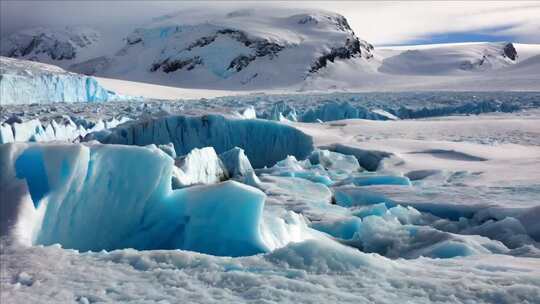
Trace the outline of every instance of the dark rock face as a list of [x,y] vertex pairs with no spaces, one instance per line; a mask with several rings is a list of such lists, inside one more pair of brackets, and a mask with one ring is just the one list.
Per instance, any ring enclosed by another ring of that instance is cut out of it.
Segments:
[[256,59],[256,56],[250,55],[252,56],[240,55],[232,60],[228,68],[230,70],[234,70],[238,72],[249,65],[250,63]]
[[514,61],[516,60],[517,56],[517,52],[515,48],[512,43],[509,43],[504,46],[503,51],[504,56],[505,56]]
[[42,34],[38,36],[33,37],[30,42],[26,45],[19,48],[15,48],[10,51],[7,55],[9,57],[23,57],[32,54],[36,55],[41,54],[47,54],[51,58],[55,60],[71,59],[75,58],[76,54],[75,47],[71,43],[57,40],[51,42],[50,38]]
[[25,57],[32,60],[39,54],[44,54],[54,60],[65,60],[74,59],[77,54],[77,48],[83,48],[92,44],[98,40],[98,33],[94,32],[78,32],[75,30],[72,32],[68,29],[57,32],[41,32],[37,31],[31,34],[25,33],[17,33],[2,40],[3,48],[3,56],[18,58]]
[[345,17],[338,15],[333,16],[327,15],[329,16],[309,15],[302,14],[300,15],[293,16],[293,18],[298,18],[297,24],[308,25],[316,25],[320,23],[322,19],[327,19],[330,23],[335,25],[335,27],[341,31],[346,32],[353,32]]
[[328,62],[333,62],[337,59],[349,59],[354,57],[358,57],[362,56],[362,47],[366,52],[365,57],[368,59],[372,57],[371,50],[373,50],[373,46],[365,42],[361,41],[353,35],[354,39],[347,39],[345,45],[341,47],[332,48],[330,52],[319,57],[311,66],[310,73],[316,72],[322,68],[326,67]]
[[[241,55],[233,59],[227,69],[238,72],[245,68],[258,57],[270,56],[271,59],[277,56],[278,53],[286,47],[265,39],[255,38],[251,38],[243,31],[232,29],[221,29],[210,35],[199,38],[184,49],[179,52],[190,51],[196,48],[206,47],[214,42],[219,37],[225,36],[237,41],[254,50],[254,55]],[[173,60],[167,58],[159,62],[154,63],[150,69],[150,71],[155,72],[161,68],[165,73],[173,72],[177,70],[185,68],[189,71],[199,64],[203,64],[202,59],[196,56],[192,58],[184,60]],[[140,42],[140,37],[130,43],[129,39],[127,44],[134,44]]]
[[166,59],[162,62],[153,64],[150,70],[153,72],[161,68],[163,72],[168,73],[176,71],[182,69],[190,70],[194,69],[198,65],[203,64],[202,60],[199,56],[195,56],[195,57],[184,60],[172,60]]

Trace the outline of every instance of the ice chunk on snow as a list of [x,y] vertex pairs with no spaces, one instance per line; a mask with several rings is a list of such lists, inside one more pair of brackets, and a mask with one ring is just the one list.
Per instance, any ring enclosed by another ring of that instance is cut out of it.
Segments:
[[223,180],[227,179],[228,175],[225,167],[212,147],[208,147],[200,149],[195,148],[188,154],[175,160],[176,167],[173,171],[173,188],[178,188],[196,184],[210,184],[217,183]]
[[268,251],[260,233],[260,225],[265,195],[255,188],[231,181],[213,185],[171,190],[171,174],[174,160],[158,149],[152,148],[94,144],[88,145],[74,144],[7,144],[0,146],[2,213],[2,235],[13,237],[16,241],[47,245],[58,243],[67,248],[96,251],[123,248],[150,249],[188,249],[218,255],[247,255]]
[[240,177],[247,176],[251,172],[253,172],[253,169],[249,160],[245,154],[243,149],[236,147],[232,149],[227,151],[220,154],[219,157],[227,170],[230,177]]
[[340,242],[360,249],[365,252],[375,252],[391,258],[396,258],[400,257],[412,259],[422,256],[437,258],[448,258],[478,254],[497,253],[508,253],[508,249],[502,243],[478,236],[459,235],[441,231],[428,226],[419,226],[415,225],[419,220],[420,214],[416,209],[398,206],[387,209],[384,203],[363,208],[352,214],[364,216],[359,218],[344,217],[332,220],[325,220],[313,223],[311,227],[337,238]]
[[370,111],[376,114],[380,115],[387,118],[389,120],[399,120],[400,118],[389,112],[382,109],[374,109]]
[[298,242],[314,238],[313,231],[308,227],[307,222],[304,217],[300,214],[295,213],[291,211],[287,211],[283,216],[277,216],[273,214],[270,216],[265,216],[261,228],[261,234],[264,242],[271,250],[282,247],[291,242]]
[[356,157],[361,167],[369,171],[376,171],[379,167],[381,161],[385,158],[390,157],[393,153],[383,152],[385,151],[367,150],[348,146],[340,144],[333,144],[333,145],[322,147],[320,148],[340,153],[347,155],[352,155]]
[[351,177],[339,183],[346,184],[351,183],[357,186],[385,185],[396,185],[411,186],[411,182],[408,178],[403,176],[381,175],[367,175],[363,176]]
[[156,146],[168,155],[172,157],[171,158],[175,159],[177,157],[176,152],[172,143],[167,144],[161,145]]
[[316,150],[312,152],[309,158],[312,164],[320,164],[326,169],[330,169],[340,171],[345,173],[349,173],[362,170],[361,169],[357,159],[351,155],[346,155],[339,153],[326,150]]
[[253,106],[250,106],[239,112],[237,116],[240,118],[247,119],[256,119],[257,117],[255,109]]
[[320,183],[328,186],[333,184],[333,181],[327,176],[327,172],[320,166],[312,166],[308,159],[300,161],[293,156],[288,155],[288,157],[278,162],[271,168],[261,169],[257,171],[274,175],[281,176],[297,177],[309,180],[313,182]]
[[13,142],[14,142],[14,136],[11,124],[3,123],[1,124],[0,125],[0,144],[4,143]]

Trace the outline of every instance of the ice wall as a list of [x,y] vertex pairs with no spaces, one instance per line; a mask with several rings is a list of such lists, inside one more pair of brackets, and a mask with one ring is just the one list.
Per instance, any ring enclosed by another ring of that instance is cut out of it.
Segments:
[[6,144],[0,146],[0,166],[2,170],[0,189],[2,213],[2,236],[7,236],[24,243],[49,245],[59,243],[66,248],[97,251],[121,248],[152,249],[186,249],[217,255],[241,256],[268,251],[260,233],[260,224],[265,197],[263,193],[255,188],[232,181],[208,186],[193,187],[177,190],[171,190],[171,173],[174,160],[157,148],[93,144],[27,144]]
[[193,148],[213,147],[217,153],[222,153],[235,147],[243,148],[252,165],[256,168],[270,166],[292,154],[299,159],[306,159],[313,149],[313,142],[311,137],[292,127],[270,121],[247,119],[236,120],[217,115],[207,115],[199,117],[181,116],[179,115],[153,119],[147,121],[128,123],[109,130],[89,134],[84,140],[91,140],[95,139],[103,143],[109,143],[133,145],[166,144],[172,142],[176,151],[180,155],[189,153]]
[[46,103],[57,102],[101,102],[110,100],[115,98],[115,94],[107,90],[100,86],[95,78],[73,73],[67,72],[57,67],[44,64],[21,60],[0,57],[0,104]]

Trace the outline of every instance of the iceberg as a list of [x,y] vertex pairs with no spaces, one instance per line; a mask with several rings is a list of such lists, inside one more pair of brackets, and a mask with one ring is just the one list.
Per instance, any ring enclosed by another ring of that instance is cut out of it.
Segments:
[[293,155],[299,159],[306,159],[313,149],[313,141],[311,137],[292,127],[270,121],[246,119],[228,119],[219,115],[208,115],[197,117],[178,115],[180,116],[170,116],[125,124],[102,132],[94,132],[85,137],[85,141],[94,140],[104,143],[134,145],[164,144],[173,143],[175,149],[178,154],[187,154],[194,148],[213,147],[217,153],[222,153],[236,147],[243,148],[252,165],[256,168],[273,165],[278,161],[289,155]]
[[186,249],[215,255],[234,256],[251,255],[269,250],[260,233],[260,226],[265,196],[259,189],[232,181],[228,181],[213,185],[197,186],[176,190],[171,190],[171,179],[173,159],[157,148],[93,144],[43,144],[17,143],[0,145],[2,228],[1,234],[21,243],[49,245],[59,243],[64,247],[85,251],[115,250],[120,248],[151,249]]

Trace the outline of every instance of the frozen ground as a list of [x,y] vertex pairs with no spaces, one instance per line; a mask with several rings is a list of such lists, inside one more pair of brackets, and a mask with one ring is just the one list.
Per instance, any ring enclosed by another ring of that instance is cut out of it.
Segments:
[[[296,302],[393,303],[406,300],[412,303],[537,303],[540,299],[540,174],[540,120],[535,93],[383,94],[333,94],[327,95],[263,95],[180,102],[163,101],[4,106],[3,120],[16,116],[22,121],[38,118],[44,125],[54,120],[58,112],[87,121],[127,117],[132,122],[105,127],[75,141],[100,140],[81,144],[4,144],[1,149],[2,179],[2,303],[72,302],[227,303],[247,302],[260,303]],[[412,110],[463,105],[463,100],[509,102],[518,106],[509,113],[501,112],[469,115],[482,107],[465,107],[473,112],[468,115],[444,116],[446,112],[422,119],[378,120],[349,119],[315,123],[254,120],[246,107],[255,106],[257,116],[272,119],[284,109],[283,104],[295,106],[296,117],[325,99],[388,112],[400,105]],[[184,186],[169,182],[176,176],[188,176],[208,185]],[[215,147],[221,161],[209,150],[188,153],[190,145]],[[266,155],[265,139],[283,154]],[[229,120],[199,116],[208,113],[223,113]],[[286,154],[304,158],[311,147],[319,148],[302,162]],[[159,145],[138,148],[113,144]],[[280,144],[275,135],[298,146]],[[306,133],[305,137],[289,130],[289,126]],[[235,144],[246,150],[234,149],[220,155]],[[190,114],[172,119],[169,115]],[[121,139],[126,131],[130,140]],[[231,178],[238,182],[219,182]]]
[[0,303],[350,303],[540,303],[540,139],[539,46],[500,42],[375,48],[355,35],[344,17],[327,11],[286,9],[264,10],[250,8],[232,11],[214,10],[175,12],[118,29],[77,27],[28,29],[2,36],[0,64]]

